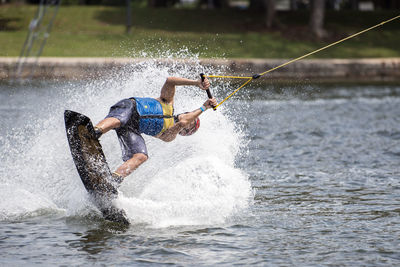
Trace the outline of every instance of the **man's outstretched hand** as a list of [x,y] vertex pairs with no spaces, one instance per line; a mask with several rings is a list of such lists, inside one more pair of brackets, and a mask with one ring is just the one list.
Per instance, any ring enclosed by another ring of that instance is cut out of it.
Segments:
[[203,82],[200,78],[199,81],[199,88],[203,89],[201,90],[205,90],[209,89],[210,85],[210,83],[208,79],[207,78],[206,76]]
[[210,98],[212,99],[209,99],[203,104],[207,109],[212,108],[216,106],[217,106],[217,102],[215,98]]

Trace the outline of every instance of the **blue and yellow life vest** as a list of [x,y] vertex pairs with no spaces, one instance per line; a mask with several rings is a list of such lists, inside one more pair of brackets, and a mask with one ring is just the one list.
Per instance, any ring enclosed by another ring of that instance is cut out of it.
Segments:
[[152,98],[141,98],[135,97],[136,104],[136,108],[140,116],[139,124],[139,128],[140,132],[148,135],[155,136],[163,132],[174,125],[173,109],[172,105],[161,102],[156,99]]

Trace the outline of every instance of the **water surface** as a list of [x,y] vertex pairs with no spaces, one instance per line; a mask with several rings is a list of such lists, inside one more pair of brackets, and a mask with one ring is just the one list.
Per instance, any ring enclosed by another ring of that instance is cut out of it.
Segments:
[[[0,264],[7,266],[27,264],[48,265],[151,265],[160,264],[213,266],[217,265],[300,266],[398,266],[400,262],[400,181],[400,87],[395,85],[325,86],[321,85],[257,86],[247,88],[217,112],[209,111],[202,116],[202,128],[191,140],[182,138],[171,144],[146,139],[151,154],[149,161],[123,184],[118,204],[126,210],[133,224],[125,228],[104,221],[88,200],[70,157],[63,126],[62,113],[66,108],[85,113],[97,122],[105,115],[109,106],[123,97],[157,94],[167,72],[161,72],[151,85],[140,84],[141,73],[122,82],[64,83],[44,83],[22,86],[0,85],[1,164],[0,171]],[[204,93],[187,88],[177,92],[177,112],[197,108],[204,100]],[[115,167],[121,162],[118,144],[114,134],[102,136],[102,143],[111,167]],[[216,95],[221,98],[227,88],[215,88]]]

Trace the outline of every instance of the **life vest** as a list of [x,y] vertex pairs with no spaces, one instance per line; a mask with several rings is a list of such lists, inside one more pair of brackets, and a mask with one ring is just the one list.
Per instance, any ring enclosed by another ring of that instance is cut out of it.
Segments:
[[174,125],[173,106],[157,100],[153,98],[141,98],[135,97],[137,111],[140,116],[139,123],[139,131],[142,133],[153,136],[160,134]]

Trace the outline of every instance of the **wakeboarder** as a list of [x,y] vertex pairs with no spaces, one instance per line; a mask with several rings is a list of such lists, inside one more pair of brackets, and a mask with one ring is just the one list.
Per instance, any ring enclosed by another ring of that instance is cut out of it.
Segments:
[[152,136],[166,142],[170,142],[174,140],[178,134],[182,136],[189,136],[195,133],[198,129],[200,125],[200,121],[199,117],[204,111],[217,105],[216,98],[210,98],[199,108],[190,112],[174,115],[174,108],[173,108],[176,86],[196,86],[205,91],[211,86],[207,78],[197,80],[175,77],[168,77],[162,87],[159,98],[149,98],[133,97],[121,100],[111,107],[108,115],[94,127],[96,138],[112,129],[116,131],[122,152],[122,158],[124,163],[115,170],[112,175],[113,181],[117,186],[122,182],[124,178],[130,174],[148,159],[148,154],[146,145],[142,135],[144,134]]

